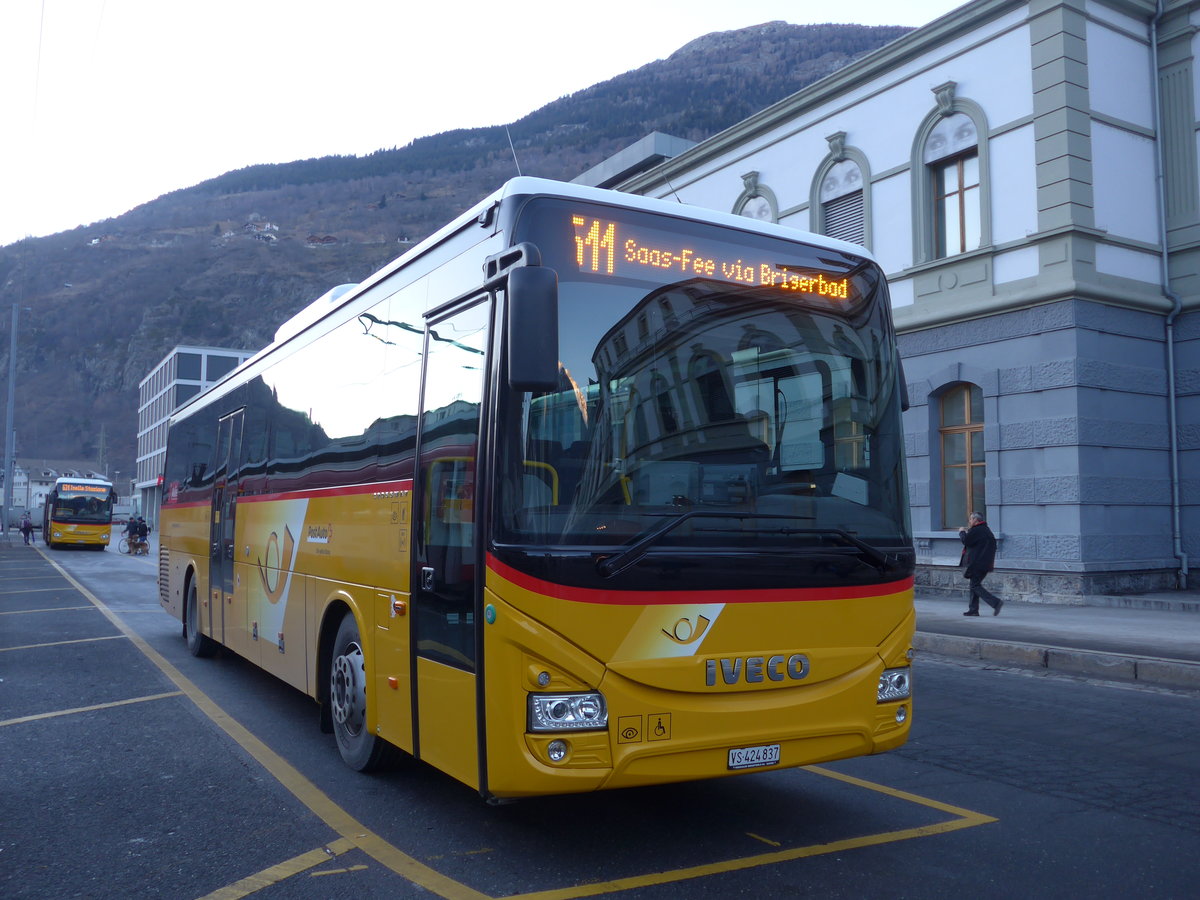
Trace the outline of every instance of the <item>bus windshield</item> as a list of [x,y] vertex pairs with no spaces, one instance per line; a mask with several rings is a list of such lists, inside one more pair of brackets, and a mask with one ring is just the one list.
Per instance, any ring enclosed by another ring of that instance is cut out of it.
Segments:
[[[556,247],[549,212],[540,213],[539,247],[559,276],[560,386],[556,392],[513,398],[508,413],[499,502],[499,539],[513,544],[627,546],[652,534],[656,546],[683,548],[794,546],[808,538],[820,544],[833,535],[847,546],[896,547],[910,544],[897,370],[888,329],[886,289],[879,268],[857,257],[747,233],[740,247],[723,230],[721,246],[706,244],[703,227],[673,221],[669,231],[626,211],[610,232],[603,212],[578,215],[575,246]],[[615,260],[602,251],[596,273],[589,241],[602,244],[607,231]]]
[[60,483],[57,488],[51,511],[52,521],[62,523],[89,524],[106,524],[111,523],[113,495],[109,485]]

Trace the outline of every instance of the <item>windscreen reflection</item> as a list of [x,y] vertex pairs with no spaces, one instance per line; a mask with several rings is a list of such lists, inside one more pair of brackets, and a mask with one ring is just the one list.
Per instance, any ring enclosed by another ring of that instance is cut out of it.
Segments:
[[909,541],[895,366],[878,309],[856,321],[782,300],[762,290],[698,280],[644,290],[565,281],[560,285],[561,390],[523,399],[506,450],[501,509],[501,533],[520,543],[622,545],[688,513],[684,520],[654,539],[659,546],[759,546],[776,541],[792,546],[800,536],[836,529],[873,544],[894,545]]

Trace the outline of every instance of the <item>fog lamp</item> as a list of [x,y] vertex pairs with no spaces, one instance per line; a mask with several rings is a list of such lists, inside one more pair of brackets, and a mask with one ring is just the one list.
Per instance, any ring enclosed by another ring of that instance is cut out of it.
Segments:
[[908,716],[907,710],[905,706],[901,705],[896,709],[895,716],[895,720],[897,724],[903,724],[906,720]]
[[547,746],[547,753],[550,760],[554,762],[561,762],[567,755],[568,746],[566,742],[562,740],[557,739],[550,742]]

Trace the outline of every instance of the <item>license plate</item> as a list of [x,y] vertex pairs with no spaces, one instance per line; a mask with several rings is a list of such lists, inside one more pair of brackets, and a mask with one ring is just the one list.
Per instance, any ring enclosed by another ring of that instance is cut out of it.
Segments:
[[778,764],[780,760],[780,744],[775,744],[731,749],[728,752],[728,769],[743,769],[769,766]]

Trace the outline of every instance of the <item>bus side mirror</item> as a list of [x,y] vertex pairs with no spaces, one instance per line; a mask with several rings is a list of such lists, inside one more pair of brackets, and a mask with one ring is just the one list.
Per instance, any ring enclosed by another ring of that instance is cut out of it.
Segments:
[[558,345],[558,308],[557,275],[553,269],[539,266],[522,266],[511,270],[508,275],[507,314],[508,361],[508,380],[511,387],[518,391],[545,392],[556,390],[558,385],[559,360]]

